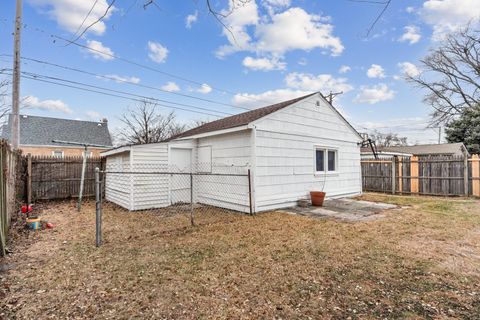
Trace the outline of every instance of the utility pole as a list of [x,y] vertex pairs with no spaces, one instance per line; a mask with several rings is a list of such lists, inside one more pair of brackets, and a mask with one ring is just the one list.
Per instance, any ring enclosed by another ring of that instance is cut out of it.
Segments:
[[330,104],[334,103],[333,102],[333,99],[338,95],[343,94],[343,91],[339,92],[332,93],[334,92],[330,91],[329,95],[328,95],[325,97]]
[[20,84],[20,38],[22,26],[21,20],[22,18],[22,0],[16,0],[16,17],[15,22],[14,43],[13,66],[12,93],[12,124],[11,141],[13,149],[18,149],[20,142],[19,114],[19,106]]
[[441,144],[441,133],[442,127],[440,127],[442,126],[438,127],[438,131],[439,129],[438,134],[438,144]]

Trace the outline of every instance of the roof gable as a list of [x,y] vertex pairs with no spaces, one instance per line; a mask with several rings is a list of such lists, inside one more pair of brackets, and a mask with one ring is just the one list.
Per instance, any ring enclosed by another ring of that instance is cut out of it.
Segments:
[[[360,134],[345,118],[322,94],[318,92],[319,93],[316,93],[329,109],[333,111],[333,112],[342,122],[346,124],[346,125],[360,140],[364,140]],[[288,109],[289,108],[294,108],[295,103],[292,103],[280,109],[270,113],[267,115],[271,115],[277,112],[283,111]],[[311,94],[301,98],[301,99],[296,102],[299,102],[305,100],[314,96],[316,94]],[[260,118],[253,122],[258,123],[264,119]],[[316,101],[315,104],[317,103]],[[265,118],[267,117],[262,117]]]
[[[73,142],[106,146],[113,146],[107,124],[106,122],[98,122],[53,118],[37,116],[24,115],[20,115],[20,145],[63,145],[59,143],[53,143],[53,140],[57,140]],[[4,127],[2,131],[2,137],[9,139],[11,134],[11,127],[12,117],[10,114],[8,123]]]
[[249,111],[217,120],[207,123],[192,129],[188,130],[169,139],[170,140],[192,136],[200,134],[222,130],[229,129],[246,125],[254,121],[262,118],[270,114],[316,94],[315,92],[304,96],[286,101]]

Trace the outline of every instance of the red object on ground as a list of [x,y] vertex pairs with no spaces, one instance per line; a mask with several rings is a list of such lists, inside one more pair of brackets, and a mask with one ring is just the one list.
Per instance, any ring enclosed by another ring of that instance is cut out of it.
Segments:
[[326,194],[325,192],[321,192],[313,191],[311,192],[310,192],[312,204],[314,206],[323,206],[324,199]]
[[51,223],[47,223],[46,226],[49,230],[50,229],[54,228],[54,225]]
[[23,213],[31,212],[33,209],[31,205],[22,205],[21,210],[22,214]]

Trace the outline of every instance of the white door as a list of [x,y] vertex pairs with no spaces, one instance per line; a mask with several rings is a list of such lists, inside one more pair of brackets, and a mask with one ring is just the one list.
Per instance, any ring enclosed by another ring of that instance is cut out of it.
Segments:
[[184,174],[172,174],[171,179],[171,204],[190,203],[190,177],[189,173],[191,172],[192,164],[192,149],[170,148],[170,165],[172,173],[186,173]]

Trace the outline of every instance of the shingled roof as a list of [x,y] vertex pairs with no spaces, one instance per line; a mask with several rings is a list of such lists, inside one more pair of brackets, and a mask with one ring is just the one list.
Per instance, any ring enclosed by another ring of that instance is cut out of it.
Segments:
[[315,95],[317,93],[313,93],[304,96],[279,103],[256,109],[239,114],[231,116],[207,123],[179,134],[169,139],[170,140],[187,137],[210,132],[233,128],[249,124],[250,123],[267,115],[291,105],[308,97]]
[[[62,145],[51,141],[58,140],[106,146],[113,146],[107,124],[106,122],[96,122],[54,118],[26,115],[20,115],[20,145]],[[3,128],[1,135],[2,138],[9,140],[11,133],[11,124],[12,118],[10,114],[8,123]]]

